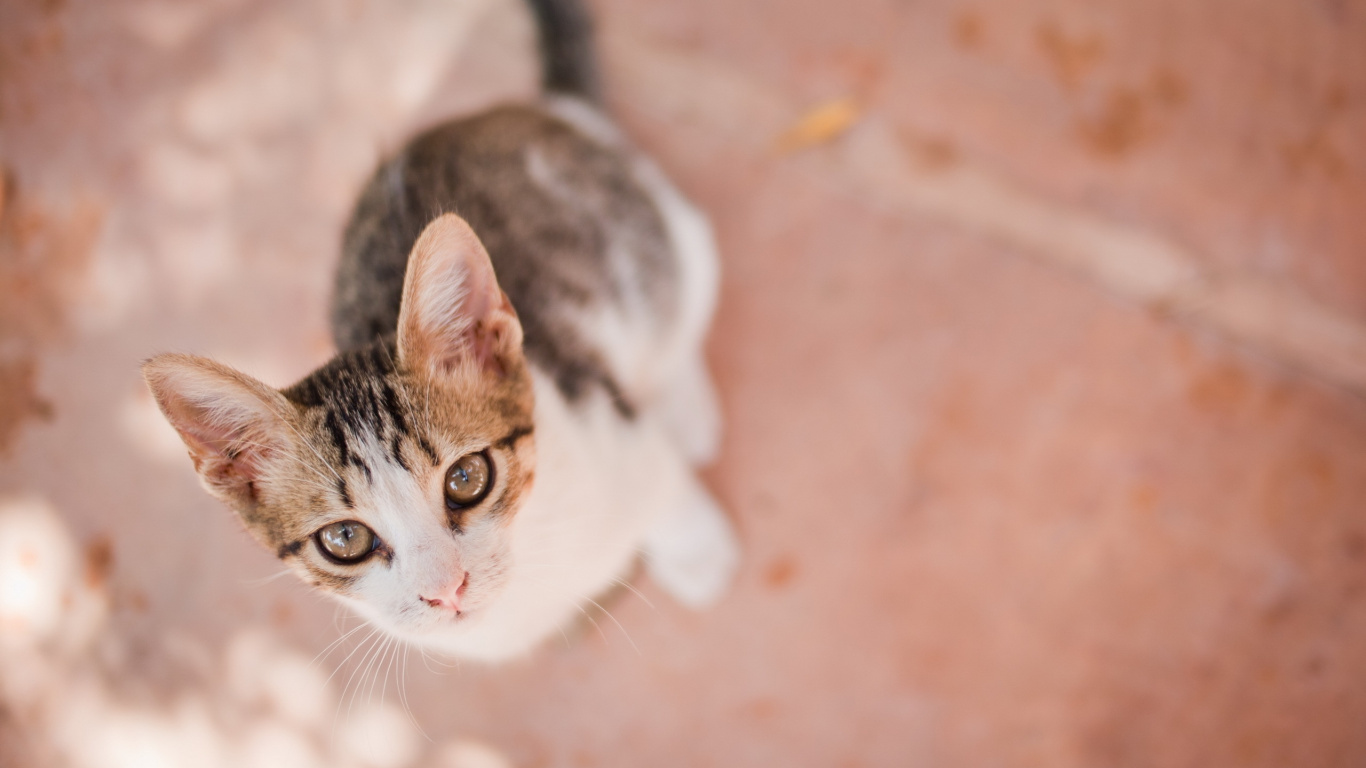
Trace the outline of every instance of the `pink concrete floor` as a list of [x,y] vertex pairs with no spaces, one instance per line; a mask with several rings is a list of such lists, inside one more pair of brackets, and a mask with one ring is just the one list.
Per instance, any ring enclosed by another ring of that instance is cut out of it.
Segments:
[[[406,668],[324,648],[354,623],[287,577],[196,484],[188,462],[141,388],[136,363],[157,350],[201,351],[283,385],[328,357],[325,305],[342,219],[371,164],[422,124],[533,90],[529,24],[515,2],[47,1],[0,4],[0,633],[0,766],[79,766],[1358,766],[1366,763],[1366,4],[1344,0],[1297,3],[1027,0],[1012,3],[602,0],[596,3],[614,114],[714,217],[724,258],[723,294],[710,350],[729,423],[724,452],[707,477],[743,532],[747,563],[732,596],[705,615],[678,609],[644,577],[585,625],[526,661],[493,670],[407,656]],[[812,108],[842,102],[851,123],[795,150],[779,139]]]

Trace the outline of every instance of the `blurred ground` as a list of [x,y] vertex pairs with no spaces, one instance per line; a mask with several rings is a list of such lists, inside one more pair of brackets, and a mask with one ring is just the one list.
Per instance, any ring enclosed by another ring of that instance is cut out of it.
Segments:
[[522,663],[493,670],[349,650],[365,630],[325,650],[352,623],[289,578],[196,485],[188,460],[142,390],[136,363],[157,350],[205,352],[282,385],[327,358],[325,304],[342,221],[363,177],[381,154],[430,121],[533,91],[529,24],[516,2],[48,1],[0,4],[0,719],[0,764],[22,766],[698,766],[1356,766],[1366,753],[1366,142],[1366,6],[1359,2],[1077,2],[602,0],[596,3],[614,114],[714,217],[724,254],[724,288],[711,351],[729,420],[725,451],[709,478],[742,527],[749,561],[733,597],[705,616],[681,611],[644,580],[592,626]]

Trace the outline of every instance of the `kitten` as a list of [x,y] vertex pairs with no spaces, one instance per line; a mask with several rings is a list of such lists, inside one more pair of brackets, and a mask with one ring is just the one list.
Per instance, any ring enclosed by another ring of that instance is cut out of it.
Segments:
[[622,577],[642,550],[652,578],[684,604],[700,608],[718,599],[738,565],[738,546],[727,519],[693,473],[715,453],[720,423],[701,347],[715,300],[718,267],[709,225],[648,160],[634,151],[599,110],[587,15],[571,0],[532,0],[541,42],[545,96],[539,104],[500,107],[428,130],[379,167],[364,189],[346,230],[331,318],[339,354],[299,383],[280,391],[206,358],[163,354],[144,363],[144,376],[161,410],[182,437],[205,488],[237,512],[248,531],[302,577],[394,636],[466,658],[497,660],[523,653],[576,617],[586,603]]

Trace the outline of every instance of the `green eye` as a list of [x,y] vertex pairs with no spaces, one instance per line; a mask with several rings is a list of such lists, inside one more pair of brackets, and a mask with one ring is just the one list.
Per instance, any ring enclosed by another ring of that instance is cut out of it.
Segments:
[[330,524],[318,530],[315,535],[315,540],[321,553],[330,560],[342,564],[356,564],[368,558],[376,549],[378,539],[370,528],[357,521],[343,521]]
[[449,505],[455,508],[462,508],[476,504],[487,496],[492,484],[492,469],[487,455],[482,452],[468,454],[455,461],[447,471],[444,484],[444,493]]

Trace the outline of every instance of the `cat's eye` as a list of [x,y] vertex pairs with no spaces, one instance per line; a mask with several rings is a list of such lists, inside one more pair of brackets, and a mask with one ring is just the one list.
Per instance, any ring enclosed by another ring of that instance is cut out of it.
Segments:
[[328,559],[341,564],[356,564],[370,556],[376,549],[378,539],[370,528],[357,521],[342,521],[327,525],[316,532],[315,539],[319,549]]
[[444,495],[451,506],[458,508],[466,507],[476,504],[485,498],[492,486],[492,470],[488,456],[484,452],[466,454],[454,462],[446,472],[444,487]]

